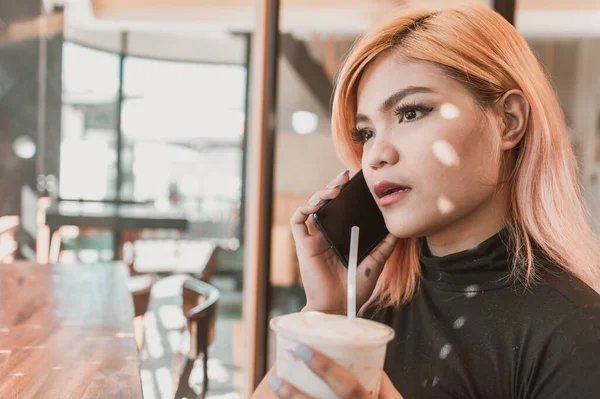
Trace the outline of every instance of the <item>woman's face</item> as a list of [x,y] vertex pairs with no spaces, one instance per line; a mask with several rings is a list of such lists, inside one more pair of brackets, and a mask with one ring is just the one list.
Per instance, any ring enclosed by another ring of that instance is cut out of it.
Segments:
[[[362,166],[366,180],[383,213],[388,228],[396,237],[416,237],[434,235],[461,221],[465,222],[492,201],[496,189],[497,169],[493,164],[494,147],[492,132],[474,98],[461,84],[445,76],[439,67],[425,63],[404,63],[392,55],[386,55],[379,58],[366,69],[358,88],[356,128],[352,133],[355,138],[364,143]],[[397,192],[402,186],[409,187],[407,191]]]

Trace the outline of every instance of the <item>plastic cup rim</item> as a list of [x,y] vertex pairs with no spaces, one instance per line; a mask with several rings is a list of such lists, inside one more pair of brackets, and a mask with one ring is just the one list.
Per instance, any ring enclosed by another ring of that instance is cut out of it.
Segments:
[[342,339],[322,337],[313,336],[299,335],[290,330],[277,325],[278,321],[289,314],[275,316],[270,321],[270,328],[275,332],[277,336],[281,336],[294,341],[309,343],[315,341],[331,346],[349,346],[372,347],[378,347],[387,344],[394,339],[395,331],[390,327],[385,324],[366,319],[362,319],[368,322],[376,323],[386,328],[388,332],[385,336],[371,340],[358,342],[349,340],[346,341]]

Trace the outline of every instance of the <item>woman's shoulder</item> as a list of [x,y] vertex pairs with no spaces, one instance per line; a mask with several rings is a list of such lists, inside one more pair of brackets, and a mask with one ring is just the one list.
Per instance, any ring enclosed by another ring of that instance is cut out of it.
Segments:
[[547,289],[559,296],[570,309],[600,309],[600,294],[587,284],[577,277],[563,268],[553,263],[547,262],[543,262],[540,273],[540,290]]

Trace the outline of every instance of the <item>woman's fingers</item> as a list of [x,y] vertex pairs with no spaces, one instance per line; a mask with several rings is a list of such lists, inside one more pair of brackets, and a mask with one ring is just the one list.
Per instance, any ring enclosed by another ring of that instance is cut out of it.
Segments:
[[269,385],[279,399],[314,399],[307,395],[291,384],[278,376],[273,375],[268,378]]
[[323,206],[324,201],[333,199],[338,195],[343,184],[347,183],[348,179],[348,171],[343,172],[331,181],[327,188],[317,191],[309,200],[307,204],[301,206],[296,210],[291,219],[292,231],[295,238],[301,238],[313,233],[314,228],[309,228],[306,223],[310,215],[315,212]]
[[341,188],[344,185],[349,181],[349,172],[345,171],[340,174],[335,178],[331,180],[329,184],[324,188],[320,190],[313,194],[309,201],[309,204],[313,204],[320,200],[326,200],[335,198],[338,195]]
[[350,399],[367,399],[371,397],[367,391],[353,374],[345,368],[315,349],[299,344],[294,354],[297,359],[301,360],[318,376],[325,381],[339,398]]
[[349,172],[350,171],[346,170],[339,174],[333,179],[329,182],[328,187],[336,185],[342,185],[348,182],[349,178]]

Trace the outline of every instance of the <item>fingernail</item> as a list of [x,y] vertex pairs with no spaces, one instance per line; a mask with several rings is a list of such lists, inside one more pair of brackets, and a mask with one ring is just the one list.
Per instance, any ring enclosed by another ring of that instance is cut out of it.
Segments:
[[342,186],[338,185],[332,185],[327,187],[329,188],[327,189],[334,189]]
[[306,362],[307,362],[311,361],[313,357],[313,353],[311,349],[304,345],[300,344],[299,344],[296,349],[294,353],[297,357]]
[[315,200],[310,202],[309,201],[309,206],[313,207],[318,205],[320,201],[321,200]]
[[271,375],[268,379],[268,383],[271,389],[276,392],[277,391],[278,391],[281,386],[283,382],[283,381],[279,376],[275,375]]
[[346,170],[338,174],[339,175],[335,177],[337,178],[342,177],[344,175],[350,172],[348,171],[350,170]]

